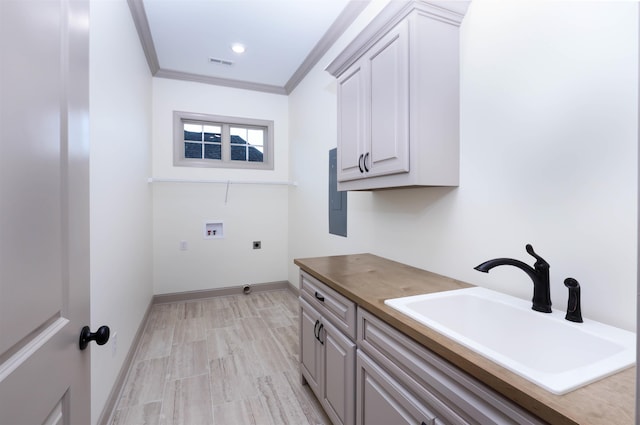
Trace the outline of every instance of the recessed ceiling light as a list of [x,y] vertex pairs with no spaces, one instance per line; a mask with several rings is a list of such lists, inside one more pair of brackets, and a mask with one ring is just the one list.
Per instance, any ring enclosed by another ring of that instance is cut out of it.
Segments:
[[233,43],[235,44],[232,44],[231,48],[235,53],[240,54],[241,54],[245,52],[245,47],[243,44],[237,43]]

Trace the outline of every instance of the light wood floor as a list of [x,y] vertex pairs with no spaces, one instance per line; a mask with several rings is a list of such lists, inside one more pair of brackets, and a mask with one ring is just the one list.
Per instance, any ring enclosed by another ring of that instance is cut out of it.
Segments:
[[298,364],[299,342],[298,337],[299,315],[297,298],[288,290],[277,290],[194,301],[160,304],[152,307],[140,346],[136,354],[123,389],[112,416],[112,425],[160,424],[165,425],[230,425],[331,424],[308,387],[301,384]]

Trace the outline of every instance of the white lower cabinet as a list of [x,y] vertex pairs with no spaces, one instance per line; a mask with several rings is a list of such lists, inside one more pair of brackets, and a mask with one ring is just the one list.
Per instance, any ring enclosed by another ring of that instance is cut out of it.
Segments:
[[[303,273],[301,277],[300,318],[300,365],[302,378],[311,388],[334,425],[355,425],[355,359],[356,355],[355,332],[355,304],[354,304],[310,276]],[[338,328],[350,330],[351,334],[342,331]]]
[[306,382],[316,395],[320,394],[320,378],[321,374],[320,367],[322,363],[322,347],[317,338],[317,331],[321,317],[318,312],[301,299],[300,302],[300,365],[302,375]]
[[[494,424],[529,425],[545,423],[494,391],[364,310],[360,308],[358,313],[357,414],[357,425],[396,424],[466,424],[483,425]],[[384,422],[381,418],[389,418],[390,422]]]
[[323,327],[321,336],[324,347],[324,354],[322,368],[322,379],[324,384],[321,401],[327,413],[334,423],[348,425],[354,424],[355,368],[356,344],[336,330],[330,323],[326,322]]
[[317,311],[301,298],[301,348],[300,359],[302,375],[322,405],[325,411],[335,425],[353,425],[355,421],[355,362],[356,344],[339,331]]
[[396,380],[379,366],[370,358],[360,350],[358,350],[357,359],[357,406],[356,421],[357,425],[413,425],[417,424],[424,425],[430,425],[443,422],[436,421],[435,414],[413,396]]
[[515,425],[540,425],[544,422],[468,374],[432,352],[307,273],[300,272],[300,369],[303,382],[309,385],[334,425],[466,425],[510,424]]

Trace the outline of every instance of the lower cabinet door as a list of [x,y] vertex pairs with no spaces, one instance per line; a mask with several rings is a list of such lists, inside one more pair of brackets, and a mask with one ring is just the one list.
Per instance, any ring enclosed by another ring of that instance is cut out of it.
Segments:
[[335,425],[354,425],[355,421],[355,361],[356,345],[348,338],[329,323],[324,321],[320,337],[324,352],[322,372],[324,385],[321,401],[326,412]]
[[407,390],[363,352],[358,349],[356,366],[357,406],[356,424],[361,425],[417,425],[435,425],[443,423],[435,418],[435,414],[419,401]]
[[316,337],[321,320],[319,313],[301,298],[300,303],[300,356],[301,374],[315,394],[320,398],[320,384],[322,360],[322,346]]

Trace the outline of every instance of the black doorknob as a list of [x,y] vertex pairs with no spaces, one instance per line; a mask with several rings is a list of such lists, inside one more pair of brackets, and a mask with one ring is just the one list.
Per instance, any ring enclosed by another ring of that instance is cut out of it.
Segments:
[[95,333],[91,333],[89,326],[84,326],[81,331],[79,341],[79,346],[80,350],[85,350],[89,342],[93,340],[99,345],[104,345],[108,341],[110,334],[110,330],[108,326],[101,326]]

